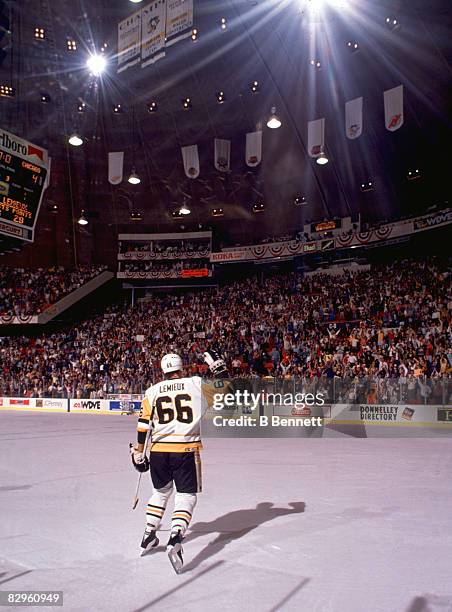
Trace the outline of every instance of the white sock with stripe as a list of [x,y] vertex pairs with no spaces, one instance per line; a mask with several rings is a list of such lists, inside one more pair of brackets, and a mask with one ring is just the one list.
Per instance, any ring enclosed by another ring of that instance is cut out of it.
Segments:
[[146,518],[147,522],[146,527],[146,531],[150,531],[158,529],[166,508],[167,503],[172,491],[172,483],[171,483],[160,489],[154,489],[154,490],[148,502],[146,513]]
[[175,503],[172,517],[171,532],[180,531],[183,536],[190,523],[195,506],[197,502],[197,497],[196,493],[179,493],[177,492],[175,496]]

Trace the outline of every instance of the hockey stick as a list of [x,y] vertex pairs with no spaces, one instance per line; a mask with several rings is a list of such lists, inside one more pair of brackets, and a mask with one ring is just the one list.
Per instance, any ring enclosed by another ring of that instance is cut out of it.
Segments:
[[[139,500],[138,493],[139,495],[139,490],[141,482],[141,479],[143,472],[140,472],[138,478],[136,487],[135,492],[132,510],[135,510],[138,504]],[[146,438],[143,450],[143,453],[146,454],[146,452],[149,440],[150,439],[151,429],[149,429]],[[129,445],[130,449],[133,446],[131,442]]]

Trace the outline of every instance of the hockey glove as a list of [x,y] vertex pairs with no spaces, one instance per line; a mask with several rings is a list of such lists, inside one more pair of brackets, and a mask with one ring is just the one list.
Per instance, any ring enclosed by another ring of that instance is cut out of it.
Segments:
[[225,362],[221,357],[217,351],[213,350],[207,350],[203,355],[205,362],[209,367],[210,372],[217,378],[229,378],[229,374]]
[[149,461],[145,453],[139,451],[130,443],[130,452],[133,465],[137,471],[142,472],[147,472],[149,469]]

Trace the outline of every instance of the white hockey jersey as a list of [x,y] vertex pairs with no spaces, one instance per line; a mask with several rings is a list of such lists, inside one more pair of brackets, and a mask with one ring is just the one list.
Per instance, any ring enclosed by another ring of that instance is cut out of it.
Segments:
[[201,419],[212,401],[214,393],[224,393],[228,385],[221,382],[221,388],[202,381],[200,376],[166,379],[148,388],[143,399],[137,427],[137,432],[147,432],[151,427],[151,435],[150,450],[156,452],[188,452],[202,449],[201,434]]

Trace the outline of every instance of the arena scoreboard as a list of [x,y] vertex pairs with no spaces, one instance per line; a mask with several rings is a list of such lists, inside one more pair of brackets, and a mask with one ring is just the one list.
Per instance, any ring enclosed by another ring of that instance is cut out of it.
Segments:
[[35,228],[44,191],[47,185],[47,178],[49,170],[48,154],[46,150],[20,138],[0,128],[0,233],[20,240],[33,241]]

